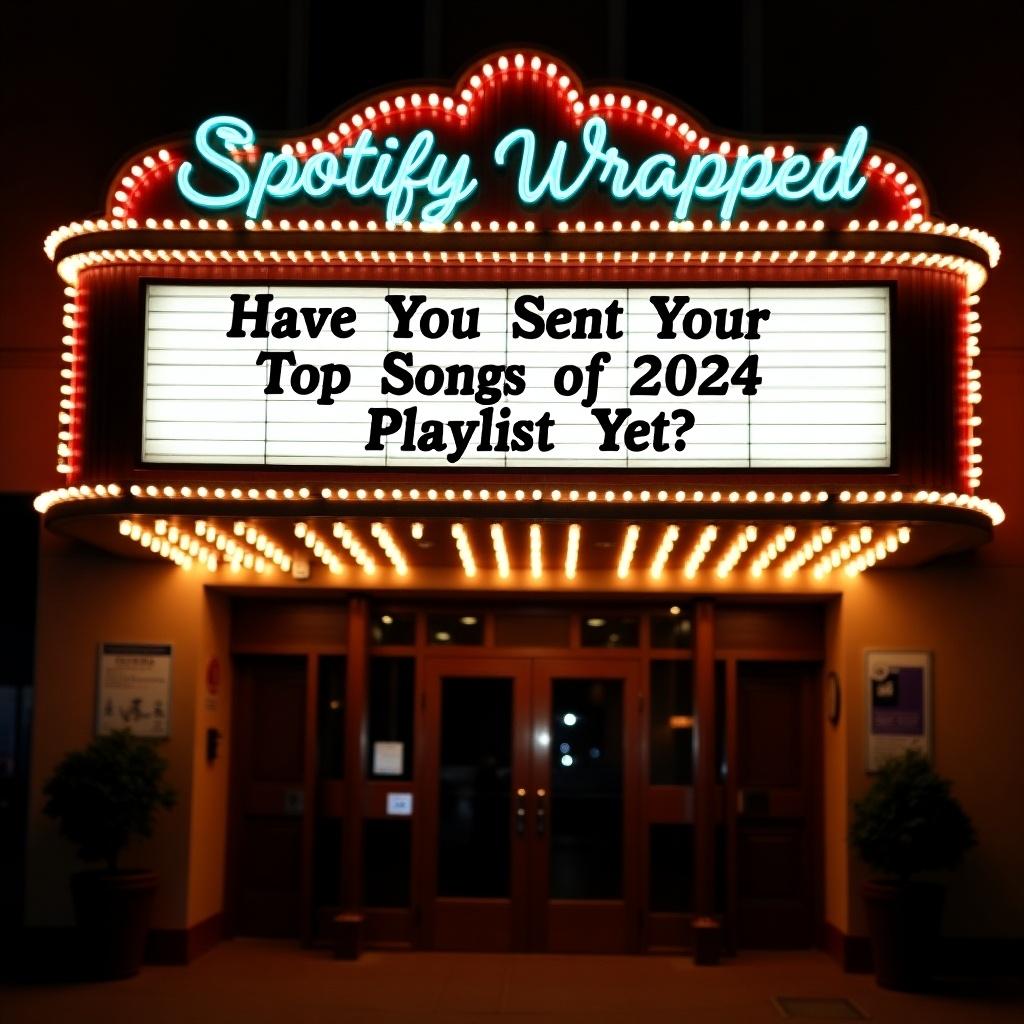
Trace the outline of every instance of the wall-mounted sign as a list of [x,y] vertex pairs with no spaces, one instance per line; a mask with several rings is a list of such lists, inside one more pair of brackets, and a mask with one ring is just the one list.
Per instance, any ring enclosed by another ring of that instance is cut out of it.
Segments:
[[104,735],[116,730],[127,729],[135,735],[153,737],[168,737],[171,687],[172,647],[168,645],[103,643],[98,650],[97,721],[97,734]]
[[868,729],[867,771],[877,771],[884,761],[909,749],[919,750],[927,756],[931,754],[931,658],[930,652],[894,651],[869,651],[866,655],[866,678]]
[[466,288],[225,284],[149,284],[146,305],[143,460],[150,463],[528,468],[583,467],[614,469],[885,467],[890,463],[890,296],[886,286],[470,287]]

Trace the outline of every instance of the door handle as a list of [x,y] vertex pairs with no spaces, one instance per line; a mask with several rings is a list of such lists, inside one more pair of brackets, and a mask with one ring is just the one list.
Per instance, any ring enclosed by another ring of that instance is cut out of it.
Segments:
[[536,829],[537,835],[544,835],[546,830],[547,809],[546,808],[546,798],[547,794],[545,789],[539,788],[536,792],[537,801],[536,814]]
[[526,792],[526,788],[517,788],[516,793],[515,816],[515,828],[517,835],[524,836],[526,829],[526,814],[527,814],[525,802]]

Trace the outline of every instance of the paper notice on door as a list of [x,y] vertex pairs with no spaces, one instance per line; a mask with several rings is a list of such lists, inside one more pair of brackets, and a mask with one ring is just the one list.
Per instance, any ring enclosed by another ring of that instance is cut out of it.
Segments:
[[372,770],[373,775],[398,776],[403,775],[404,763],[404,744],[400,742],[374,742],[373,747]]
[[391,792],[387,794],[386,803],[386,813],[390,816],[411,816],[413,812],[413,793],[403,793]]

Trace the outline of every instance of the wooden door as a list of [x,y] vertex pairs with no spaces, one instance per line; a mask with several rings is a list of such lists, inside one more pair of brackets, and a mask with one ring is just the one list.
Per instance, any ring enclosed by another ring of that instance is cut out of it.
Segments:
[[237,656],[235,663],[235,713],[233,867],[233,927],[239,935],[294,937],[304,934],[305,864],[304,844],[305,786],[307,743],[307,660],[304,656],[280,655]]
[[569,658],[535,661],[533,669],[533,754],[531,826],[531,949],[555,952],[623,953],[637,950],[640,942],[638,810],[639,780],[639,663],[620,659]]
[[818,775],[815,665],[796,662],[742,661],[737,662],[737,778],[738,798],[736,832],[737,920],[739,945],[749,947],[804,948],[813,944],[817,863],[813,847],[817,809],[815,779]]
[[427,800],[422,884],[425,895],[425,934],[432,949],[508,951],[527,949],[528,879],[527,796],[531,787],[529,750],[530,666],[529,659],[475,658],[428,659],[425,666],[424,713],[428,783],[423,787]]

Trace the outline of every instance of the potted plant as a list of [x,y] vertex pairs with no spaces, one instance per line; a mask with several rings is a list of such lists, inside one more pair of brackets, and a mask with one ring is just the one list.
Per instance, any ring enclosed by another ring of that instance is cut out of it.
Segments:
[[883,987],[910,991],[926,986],[933,968],[941,922],[944,888],[938,881],[918,878],[923,873],[955,868],[976,840],[971,821],[951,793],[951,783],[935,773],[924,754],[913,749],[884,763],[863,799],[854,803],[850,838],[852,846],[869,867],[881,876],[864,883],[863,889],[877,982]]
[[85,750],[70,753],[59,763],[43,790],[47,800],[43,812],[59,821],[61,833],[76,845],[79,858],[87,862],[103,861],[102,869],[79,872],[71,878],[76,921],[83,941],[83,954],[91,975],[102,978],[125,978],[137,973],[141,965],[157,881],[153,872],[121,868],[120,856],[134,836],[150,837],[157,809],[173,807],[177,796],[162,780],[168,764],[157,751],[154,741],[136,737],[125,730],[96,738]]

